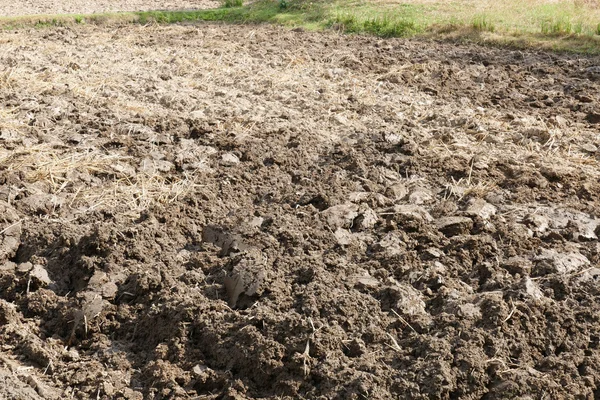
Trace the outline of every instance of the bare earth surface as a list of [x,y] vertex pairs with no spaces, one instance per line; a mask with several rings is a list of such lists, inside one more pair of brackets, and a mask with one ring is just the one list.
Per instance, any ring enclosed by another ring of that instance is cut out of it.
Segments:
[[269,398],[344,399],[434,398],[473,399],[591,399],[600,397],[600,292],[599,197],[600,59],[459,45],[299,32],[267,27],[201,25],[104,28],[88,26],[3,33],[0,42],[0,398],[43,399],[236,399]]
[[218,7],[220,3],[216,0],[130,0],[36,0],[12,1],[0,0],[0,16],[5,17],[32,15],[76,14],[85,14],[126,11],[170,10],[204,9]]

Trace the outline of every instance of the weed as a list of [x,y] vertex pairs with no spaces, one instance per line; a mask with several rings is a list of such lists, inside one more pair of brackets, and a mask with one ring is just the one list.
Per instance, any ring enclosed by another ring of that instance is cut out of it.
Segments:
[[495,31],[495,26],[489,21],[485,15],[480,15],[482,16],[476,16],[473,20],[471,25],[474,30],[477,31],[484,32],[482,31],[493,32]]
[[39,28],[44,27],[60,27],[65,25],[64,21],[63,21],[59,19],[53,18],[50,20],[38,20],[35,24],[35,26]]
[[361,18],[351,14],[338,14],[336,17],[331,19],[328,25],[332,27],[336,27],[345,32],[354,33],[369,33],[384,37],[399,37],[410,36],[420,32],[421,28],[413,20],[401,18],[395,18],[388,16],[380,16],[365,18]]
[[548,20],[542,21],[541,28],[541,33],[548,35],[566,35],[574,33],[574,28],[570,20],[564,17],[552,20]]
[[228,8],[238,7],[242,7],[243,5],[243,0],[223,0],[223,7]]

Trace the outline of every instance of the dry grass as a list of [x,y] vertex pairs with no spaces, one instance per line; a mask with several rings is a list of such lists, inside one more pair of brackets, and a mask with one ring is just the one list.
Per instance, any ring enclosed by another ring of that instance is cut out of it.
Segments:
[[8,172],[21,173],[24,177],[24,182],[30,185],[48,187],[48,194],[64,198],[62,205],[78,212],[106,209],[136,216],[140,212],[156,204],[166,204],[179,200],[198,187],[195,173],[186,174],[182,177],[166,176],[155,172],[135,171],[122,167],[130,164],[131,158],[116,154],[107,153],[101,150],[91,148],[87,151],[60,152],[45,143],[29,148],[22,148],[11,152],[0,159],[0,168]]
[[558,1],[546,0],[527,0],[523,1],[507,0],[457,0],[451,1],[429,0],[376,0],[372,1],[350,0],[338,0],[332,4],[329,14],[333,25],[345,31],[356,32],[367,32],[385,36],[423,35],[434,38],[461,39],[494,44],[509,45],[517,47],[533,47],[565,51],[573,51],[597,54],[600,50],[600,2],[596,0],[562,0]]
[[[168,138],[156,145],[157,125],[186,121],[198,111],[200,123],[210,123],[215,132],[227,132],[232,141],[258,141],[277,126],[296,126],[320,132],[312,137],[316,147],[347,140],[356,132],[394,131],[405,122],[414,121],[414,134],[429,141],[422,151],[430,155],[471,157],[484,153],[492,159],[505,159],[507,155],[522,155],[523,160],[533,153],[591,168],[595,160],[568,149],[568,141],[585,133],[581,129],[565,128],[563,133],[552,131],[547,140],[540,142],[521,137],[493,110],[468,112],[463,105],[432,103],[435,99],[411,86],[382,80],[382,74],[367,74],[339,66],[352,60],[352,48],[337,48],[313,55],[309,49],[293,45],[298,36],[286,30],[275,30],[276,34],[287,37],[290,47],[280,51],[268,45],[272,29],[256,27],[238,38],[226,40],[228,27],[209,25],[203,29],[193,26],[129,26],[112,29],[91,26],[57,30],[56,38],[44,39],[31,50],[17,51],[30,45],[32,33],[41,39],[44,31],[18,32],[3,46],[6,54],[23,54],[14,67],[0,69],[3,94],[21,99],[14,107],[0,109],[0,128],[4,134],[27,138],[30,143],[19,143],[9,150],[0,151],[0,169],[22,176],[26,184],[44,187],[44,193],[63,198],[62,207],[81,212],[105,208],[133,214],[152,205],[176,201],[197,189],[206,173],[189,169],[153,171],[138,167],[146,153],[156,152],[176,157],[182,148]],[[479,174],[469,173],[466,178],[446,181],[443,189],[447,196],[461,198],[468,195],[481,196],[496,189],[495,184]],[[433,74],[445,67],[435,60],[415,62],[406,58],[390,68],[389,73]],[[465,124],[438,127],[436,121],[454,121],[457,115],[465,115]],[[40,127],[30,124],[29,115],[35,113],[40,117],[49,117],[48,123]],[[360,112],[341,105],[351,96],[362,104]],[[124,142],[117,148],[103,146],[113,140]],[[471,123],[482,129],[473,133],[466,125]],[[452,143],[440,134],[450,129]],[[194,153],[190,157],[197,161],[208,155]],[[144,131],[133,131],[127,126],[142,126]],[[207,164],[218,165],[218,154]],[[265,65],[265,50],[273,52]],[[347,40],[330,33],[332,40]],[[260,44],[249,42],[257,34]],[[482,140],[493,135],[497,142]],[[70,145],[72,135],[80,141]],[[76,133],[75,124],[85,133]],[[516,115],[524,118],[525,110]]]

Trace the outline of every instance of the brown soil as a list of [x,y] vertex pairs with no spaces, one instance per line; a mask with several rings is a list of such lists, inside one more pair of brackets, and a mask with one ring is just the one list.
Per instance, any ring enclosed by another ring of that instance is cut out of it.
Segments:
[[43,0],[9,1],[4,0],[0,2],[0,16],[5,17],[32,15],[77,14],[85,14],[127,11],[170,10],[181,10],[215,8],[220,4],[218,0],[116,0]]
[[594,398],[600,396],[599,184],[600,59],[427,42],[343,36],[262,27],[201,25],[105,28],[89,26],[4,33],[0,38],[0,361],[0,398],[44,399],[248,399],[252,398],[377,399],[401,398],[492,399]]

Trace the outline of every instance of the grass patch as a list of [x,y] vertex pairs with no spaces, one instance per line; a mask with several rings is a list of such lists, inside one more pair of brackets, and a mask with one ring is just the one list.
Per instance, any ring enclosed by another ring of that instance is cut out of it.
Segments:
[[238,23],[274,23],[292,26],[301,26],[308,25],[317,21],[322,21],[322,16],[319,7],[305,8],[300,8],[292,4],[286,5],[283,9],[280,2],[259,0],[253,4],[241,7],[224,7],[215,9],[186,11],[151,11],[134,13],[140,23],[144,24],[149,22],[166,23],[174,23],[198,21],[214,21]]
[[419,18],[420,6],[400,5],[390,8],[386,7],[378,8],[369,3],[354,5],[351,6],[344,3],[337,3],[328,10],[328,16],[324,26],[349,33],[365,33],[372,34],[383,37],[403,37],[415,35],[424,31],[425,26]]
[[243,5],[243,0],[224,0],[223,3],[223,7],[227,8],[236,7],[242,7]]
[[548,35],[558,35],[583,34],[583,25],[581,22],[573,23],[567,18],[559,18],[555,20],[550,20],[542,21],[541,26],[541,33]]
[[339,14],[329,20],[327,26],[332,27],[347,33],[368,33],[383,37],[401,37],[414,35],[422,30],[414,21],[398,18],[386,16],[380,16],[363,19],[357,18],[353,15],[349,14]]
[[494,32],[495,30],[495,25],[491,22],[488,19],[485,15],[480,15],[482,16],[476,16],[473,20],[471,25],[474,30],[477,31],[481,31]]

